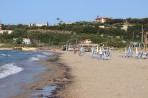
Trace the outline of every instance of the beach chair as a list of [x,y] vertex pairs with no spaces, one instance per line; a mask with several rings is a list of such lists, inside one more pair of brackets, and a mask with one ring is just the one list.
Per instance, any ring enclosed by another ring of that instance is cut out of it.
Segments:
[[139,59],[140,57],[141,59],[143,54],[144,53],[140,52],[139,53],[135,55],[135,58]]
[[111,54],[109,48],[107,48],[106,53],[106,55],[104,52],[104,58],[102,59],[107,60],[111,60]]
[[104,57],[104,51],[102,51],[101,47],[100,49],[98,59],[98,60],[102,60]]
[[127,57],[127,53],[124,53],[120,56],[124,57]]
[[123,54],[122,53],[122,57],[127,57],[127,49],[125,47],[125,50]]
[[105,59],[104,58],[103,54],[99,54],[98,59],[99,60]]
[[97,58],[98,56],[97,52],[96,54],[95,52],[92,56],[92,58]]
[[138,59],[142,58],[143,54],[143,52],[139,52],[138,56],[134,57]]
[[97,54],[94,47],[92,47],[91,51],[92,49],[91,56],[93,58],[95,58],[99,56]]
[[111,60],[111,55],[107,56],[106,56],[102,59],[107,60]]
[[127,53],[127,57],[126,55],[127,58],[132,58],[132,56],[133,58],[132,53]]
[[134,58],[138,59],[139,57],[140,59],[140,53],[136,54],[135,54]]
[[148,53],[144,52],[146,53],[142,53],[141,58],[144,59],[148,59]]

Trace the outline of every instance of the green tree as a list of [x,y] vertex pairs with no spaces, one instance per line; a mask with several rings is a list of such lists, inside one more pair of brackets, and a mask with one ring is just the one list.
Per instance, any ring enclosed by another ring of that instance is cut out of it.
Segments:
[[9,39],[9,35],[7,31],[5,32],[3,32],[2,37],[5,39]]
[[16,39],[16,44],[20,44],[18,45],[22,44],[23,38],[21,36]]

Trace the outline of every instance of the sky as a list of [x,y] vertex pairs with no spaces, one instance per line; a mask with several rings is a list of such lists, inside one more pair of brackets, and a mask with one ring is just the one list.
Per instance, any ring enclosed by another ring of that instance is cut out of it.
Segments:
[[57,18],[59,18],[64,22],[69,22],[88,21],[95,21],[96,16],[103,17],[122,18],[147,18],[148,16],[148,8],[147,3],[148,5],[148,0],[0,0],[0,23],[7,24],[21,24],[40,23],[47,23],[47,20],[49,24],[56,24],[57,22]]

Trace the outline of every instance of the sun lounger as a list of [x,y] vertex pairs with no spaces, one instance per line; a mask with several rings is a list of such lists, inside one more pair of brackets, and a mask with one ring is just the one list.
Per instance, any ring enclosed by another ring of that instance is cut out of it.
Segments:
[[124,54],[120,56],[124,57],[127,57],[127,53],[123,53]]
[[98,57],[98,60],[102,60],[104,58],[103,55],[104,54],[100,54]]
[[141,58],[144,59],[148,59],[148,53],[142,53]]
[[104,56],[104,58],[102,59],[107,60],[111,60],[111,55],[107,55],[109,56]]

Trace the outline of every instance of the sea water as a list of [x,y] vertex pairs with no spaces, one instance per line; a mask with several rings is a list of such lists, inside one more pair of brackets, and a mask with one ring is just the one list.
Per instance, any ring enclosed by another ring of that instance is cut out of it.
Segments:
[[20,87],[23,85],[35,82],[38,78],[36,78],[34,77],[38,75],[47,69],[46,67],[38,64],[37,61],[44,59],[45,59],[49,56],[50,56],[54,55],[52,53],[40,52],[25,52],[21,51],[7,50],[8,51],[4,50],[0,51],[0,98],[8,98],[8,97],[16,95],[23,91],[24,90]]

